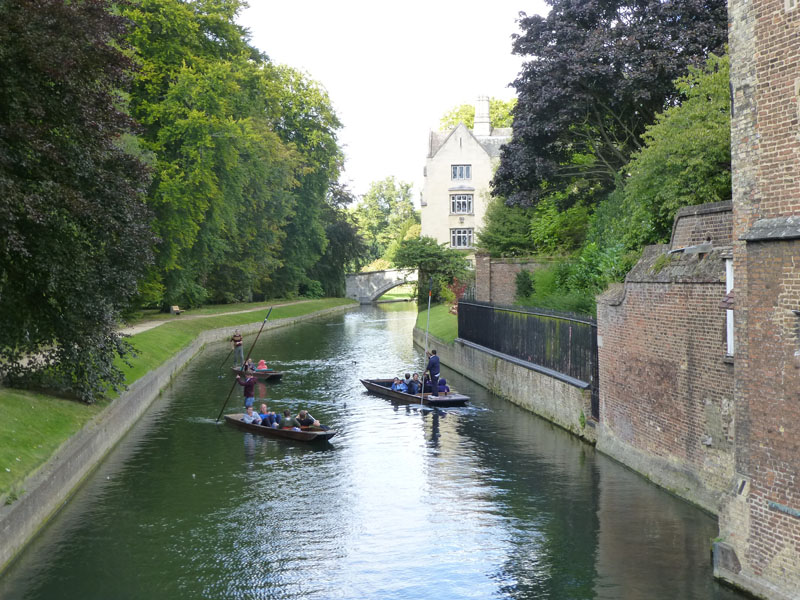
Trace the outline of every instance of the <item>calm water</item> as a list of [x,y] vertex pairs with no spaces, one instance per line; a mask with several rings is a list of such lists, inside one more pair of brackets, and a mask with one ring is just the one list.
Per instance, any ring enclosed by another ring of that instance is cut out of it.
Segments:
[[[256,391],[276,409],[304,407],[342,433],[321,448],[252,436],[213,421],[233,381],[217,369],[229,350],[223,343],[210,348],[185,369],[159,401],[0,580],[0,599],[183,599],[206,598],[279,599],[589,599],[734,599],[740,596],[714,583],[710,575],[709,542],[717,533],[714,519],[669,495],[554,426],[499,399],[464,378],[442,369],[450,384],[474,398],[469,408],[450,409],[442,416],[395,409],[386,400],[366,394],[357,378],[385,376],[421,369],[424,359],[410,341],[416,313],[405,303],[366,308],[262,335],[252,356],[288,373],[281,383],[262,386]],[[238,386],[227,411],[240,410],[241,396]]]

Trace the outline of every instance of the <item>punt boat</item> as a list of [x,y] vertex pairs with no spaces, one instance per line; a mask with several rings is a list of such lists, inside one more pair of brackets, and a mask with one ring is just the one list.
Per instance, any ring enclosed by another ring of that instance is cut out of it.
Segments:
[[429,393],[424,393],[421,399],[419,394],[413,395],[408,393],[392,390],[391,386],[393,382],[393,379],[360,379],[361,383],[371,392],[385,397],[397,404],[421,404],[433,407],[440,407],[463,406],[469,401],[469,397],[452,391],[446,394],[441,392],[438,396],[434,396]]
[[225,419],[227,423],[247,432],[254,433],[268,437],[288,439],[297,441],[312,442],[329,440],[337,434],[337,430],[324,430],[312,427],[304,428],[299,431],[288,429],[275,428],[258,425],[242,421],[243,413],[225,414]]
[[[283,376],[283,372],[276,371],[271,369],[265,370],[257,370],[253,370],[253,375],[258,379],[268,380],[272,379],[277,381]],[[236,367],[232,367],[233,372],[238,375],[244,376],[245,372],[240,368]]]

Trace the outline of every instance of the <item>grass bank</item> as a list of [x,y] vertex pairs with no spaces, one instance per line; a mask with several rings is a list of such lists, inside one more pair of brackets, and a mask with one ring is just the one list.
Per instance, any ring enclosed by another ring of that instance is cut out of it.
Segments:
[[[20,487],[24,479],[41,467],[65,441],[108,405],[109,399],[91,405],[44,394],[4,388],[0,388],[0,455],[0,501],[12,502],[25,491]],[[131,367],[121,365],[129,384],[161,365],[179,351],[190,344],[199,333],[206,330],[237,326],[260,321],[267,315],[260,302],[258,310],[196,319],[185,319],[182,315],[154,328],[128,338],[136,349],[137,356],[131,359]],[[341,298],[304,301],[277,307],[271,312],[270,321],[300,316],[343,305],[353,304],[352,300]],[[238,307],[231,310],[243,310]]]
[[[457,336],[458,330],[457,316],[449,312],[449,305],[439,304],[431,307],[430,314],[429,334],[447,343],[452,343]],[[416,326],[425,332],[427,320],[427,307],[420,307],[417,319]]]

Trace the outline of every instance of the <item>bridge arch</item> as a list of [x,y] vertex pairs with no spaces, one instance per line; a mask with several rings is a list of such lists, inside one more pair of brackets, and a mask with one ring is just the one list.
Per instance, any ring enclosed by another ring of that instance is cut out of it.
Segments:
[[417,281],[418,276],[416,270],[406,269],[394,269],[390,270],[351,274],[346,275],[346,296],[358,301],[362,304],[368,304],[374,302],[381,296],[391,289],[403,284]]

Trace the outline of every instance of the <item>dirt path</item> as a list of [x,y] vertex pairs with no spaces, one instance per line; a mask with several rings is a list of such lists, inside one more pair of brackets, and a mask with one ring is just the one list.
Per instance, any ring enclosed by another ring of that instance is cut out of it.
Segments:
[[228,315],[260,311],[273,307],[278,307],[308,302],[311,300],[299,300],[278,304],[268,305],[242,310],[203,315],[196,315],[176,316],[170,319],[145,321],[120,329],[120,333],[127,335],[134,335],[173,321],[174,320],[187,320],[207,318]]

